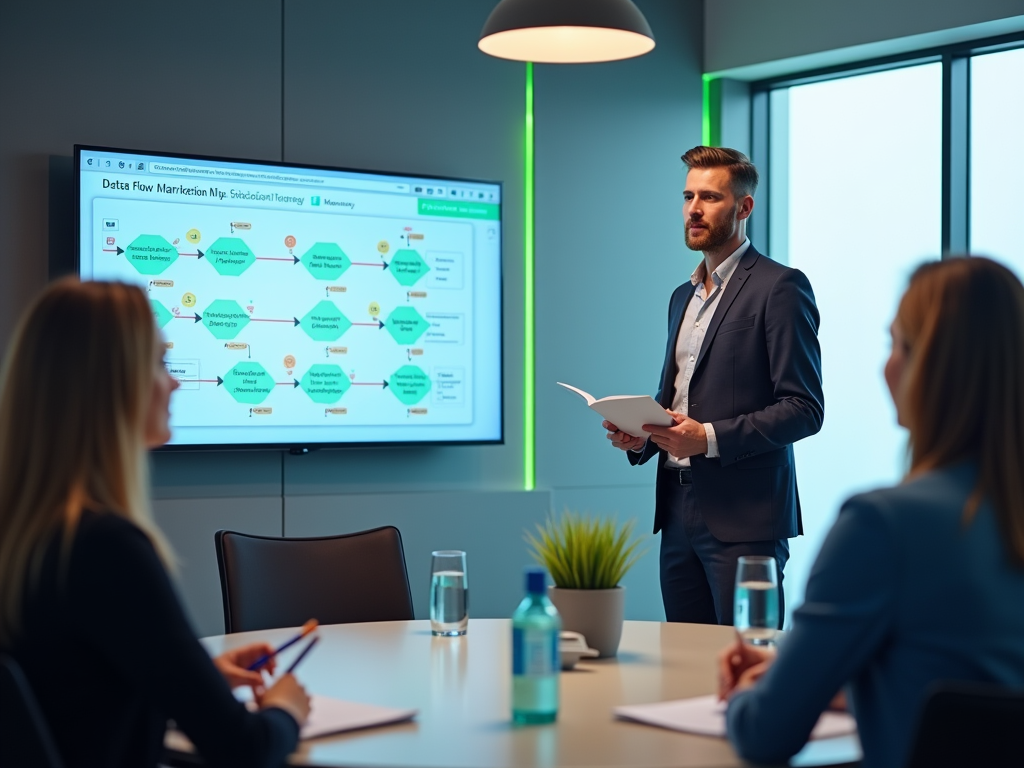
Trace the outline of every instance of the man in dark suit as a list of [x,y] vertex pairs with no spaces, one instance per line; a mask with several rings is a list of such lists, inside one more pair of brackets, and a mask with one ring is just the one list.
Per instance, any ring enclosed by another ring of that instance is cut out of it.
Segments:
[[758,179],[756,170],[743,153],[729,149],[698,146],[681,157],[688,168],[683,209],[687,247],[703,252],[703,259],[687,282],[677,288],[670,301],[666,355],[657,400],[676,421],[671,427],[647,425],[648,441],[625,433],[605,421],[613,445],[625,451],[633,466],[659,457],[654,532],[662,532],[660,568],[663,599],[668,621],[733,624],[733,592],[739,555],[771,556],[776,560],[780,582],[779,621],[784,614],[781,584],[782,572],[789,555],[788,539],[802,532],[792,443],[820,431],[824,415],[817,311],[811,286],[803,273],[774,262],[751,246],[745,231]]

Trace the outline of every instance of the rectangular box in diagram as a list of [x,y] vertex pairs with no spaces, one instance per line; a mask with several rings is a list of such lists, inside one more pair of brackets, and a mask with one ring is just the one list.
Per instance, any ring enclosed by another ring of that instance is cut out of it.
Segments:
[[465,405],[465,373],[463,368],[434,368],[434,402],[439,405]]
[[464,284],[464,277],[463,272],[464,258],[463,253],[449,252],[427,251],[426,260],[431,269],[427,276],[427,285],[432,288],[449,289],[462,289]]
[[200,390],[200,361],[197,359],[177,359],[166,361],[166,367],[169,374],[180,382],[180,390]]
[[464,339],[464,314],[432,313],[428,312],[425,316],[430,325],[422,338],[426,343],[439,343],[462,344]]

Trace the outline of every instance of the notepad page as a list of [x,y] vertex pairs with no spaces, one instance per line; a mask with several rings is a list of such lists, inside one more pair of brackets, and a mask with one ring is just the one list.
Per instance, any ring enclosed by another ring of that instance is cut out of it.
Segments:
[[[651,704],[620,706],[613,710],[615,717],[658,727],[707,736],[726,737],[726,702],[720,702],[714,694],[705,696]],[[848,735],[856,732],[856,725],[853,717],[846,713],[834,712],[823,712],[811,734],[810,739],[822,739]]]

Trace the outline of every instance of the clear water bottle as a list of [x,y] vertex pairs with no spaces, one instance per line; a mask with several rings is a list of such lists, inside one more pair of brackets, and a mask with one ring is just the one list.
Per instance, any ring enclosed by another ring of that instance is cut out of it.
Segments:
[[513,663],[512,708],[513,722],[523,724],[537,724],[555,722],[558,712],[560,659],[559,654],[559,638],[561,620],[557,610],[547,596],[545,573],[539,569],[529,569],[526,573],[526,596],[513,614]]

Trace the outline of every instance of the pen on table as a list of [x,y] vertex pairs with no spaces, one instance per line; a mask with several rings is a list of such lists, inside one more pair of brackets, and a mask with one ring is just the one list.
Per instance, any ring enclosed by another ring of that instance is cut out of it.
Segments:
[[300,633],[276,649],[271,653],[262,656],[250,665],[247,669],[250,671],[254,671],[262,667],[276,655],[299,641],[317,629],[319,622],[315,619],[311,619],[304,624]]
[[292,663],[287,670],[285,674],[290,674],[295,670],[298,665],[317,643],[320,639],[319,636],[315,636],[302,651],[296,659]]

